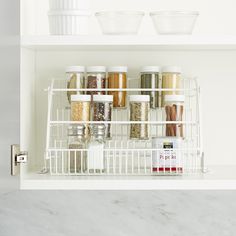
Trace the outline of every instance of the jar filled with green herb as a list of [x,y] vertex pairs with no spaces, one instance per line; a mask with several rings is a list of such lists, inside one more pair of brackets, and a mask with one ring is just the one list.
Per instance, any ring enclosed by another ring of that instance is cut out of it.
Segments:
[[131,123],[130,128],[130,138],[133,139],[137,139],[142,140],[149,139],[149,126],[147,122],[149,121],[150,101],[150,96],[148,95],[130,95],[129,102],[130,100],[130,119]]
[[155,90],[159,88],[159,78],[160,80],[159,67],[157,66],[146,66],[141,69],[141,88],[144,89],[152,89],[154,90],[148,91],[142,91],[141,94],[144,95],[149,95],[150,97],[150,106],[153,110],[154,109],[159,107],[159,92]]

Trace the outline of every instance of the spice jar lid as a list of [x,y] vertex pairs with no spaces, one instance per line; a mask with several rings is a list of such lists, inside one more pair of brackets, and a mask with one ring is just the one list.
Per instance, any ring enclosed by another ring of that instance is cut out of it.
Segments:
[[96,72],[105,73],[106,71],[106,67],[104,66],[91,66],[87,67],[87,72]]
[[91,95],[71,95],[71,100],[72,102],[75,101],[90,102],[91,100]]
[[165,95],[164,100],[166,102],[184,102],[185,100],[185,96],[183,95]]
[[67,72],[65,73],[79,72],[85,72],[85,67],[83,66],[68,66],[65,71]]
[[108,68],[108,72],[120,72],[127,73],[128,71],[128,70],[127,66],[113,66]]
[[129,97],[129,101],[132,102],[150,102],[150,96],[148,95],[130,95]]
[[93,101],[96,102],[113,102],[113,95],[93,95]]
[[85,126],[83,125],[71,125],[73,126],[69,126],[68,129],[68,136],[81,136],[85,135]]
[[146,72],[155,72],[153,73],[158,72],[160,71],[160,67],[156,66],[145,66],[141,68],[141,73]]
[[167,72],[174,73],[181,73],[182,72],[181,67],[177,66],[165,66],[162,68],[162,72],[165,73],[169,73]]

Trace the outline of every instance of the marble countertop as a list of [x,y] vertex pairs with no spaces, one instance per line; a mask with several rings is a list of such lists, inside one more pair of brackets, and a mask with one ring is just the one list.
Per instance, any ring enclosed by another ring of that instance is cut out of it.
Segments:
[[14,235],[21,236],[29,235],[34,236],[72,236],[76,235],[121,236],[129,236],[133,235],[137,236],[150,235],[177,236],[212,236],[231,236],[235,234],[236,226],[236,191],[109,191],[24,191],[16,190],[14,184],[3,185],[3,179],[0,185],[0,236],[10,236]]

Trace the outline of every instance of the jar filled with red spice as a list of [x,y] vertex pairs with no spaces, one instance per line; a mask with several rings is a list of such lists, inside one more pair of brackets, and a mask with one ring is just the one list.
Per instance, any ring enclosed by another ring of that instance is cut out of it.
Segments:
[[184,107],[185,97],[184,95],[165,95],[164,99],[165,103],[166,121],[170,123],[167,123],[166,126],[166,136],[171,137],[169,136],[176,137],[184,137],[183,124],[177,122],[182,122],[183,120]]
[[128,70],[126,66],[116,66],[112,67],[109,67],[108,70],[108,88],[111,89],[116,89],[115,91],[109,91],[108,93],[109,95],[113,95],[113,107],[116,108],[126,108],[126,97],[127,93],[128,92],[120,90],[122,91],[116,90],[119,89],[126,89],[127,87],[127,72]]
[[[106,67],[104,66],[91,66],[87,68],[87,77],[86,79],[87,89],[94,89],[86,92],[88,93],[86,94],[92,95],[96,94],[100,95],[104,95],[105,93],[105,91],[101,91],[100,89],[105,89],[106,87]],[[97,89],[99,90],[96,90]]]

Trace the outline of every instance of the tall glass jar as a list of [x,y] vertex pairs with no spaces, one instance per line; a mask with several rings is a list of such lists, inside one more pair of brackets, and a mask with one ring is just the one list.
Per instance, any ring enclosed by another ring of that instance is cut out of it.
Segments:
[[[183,87],[183,82],[181,76],[181,68],[177,66],[167,66],[162,68],[162,88],[165,89],[182,89]],[[162,94],[162,107],[164,107],[164,99],[165,95],[178,95],[183,93],[179,91],[163,91]]]
[[92,128],[92,136],[88,146],[88,169],[90,173],[100,173],[104,172],[105,166],[104,154],[105,142],[105,129],[106,129],[105,125],[101,124],[97,125],[93,125]]
[[[182,122],[183,120],[184,105],[185,97],[184,95],[166,95],[165,98],[165,103],[166,121],[169,122],[178,122],[178,121]],[[166,124],[166,136],[179,137],[184,137],[183,130],[183,124],[177,124]]]
[[[112,67],[109,67],[108,70],[108,88],[111,89],[126,89],[127,87],[127,72],[128,70],[126,66],[116,66]],[[109,91],[108,93],[109,95],[113,95],[113,107],[116,108],[125,108],[126,106],[126,96],[127,92],[125,91]]]
[[[83,66],[71,66],[66,68],[66,72],[67,86],[68,89],[84,89],[85,87],[85,67]],[[71,95],[79,94],[83,94],[83,92],[81,91],[67,91],[67,95],[69,103],[71,102]]]
[[69,151],[68,161],[69,163],[70,173],[84,173],[87,169],[87,153],[85,149],[87,148],[87,142],[85,136],[85,126],[80,125],[78,126],[70,126],[68,130],[68,145],[70,150],[71,148],[71,151]]
[[[111,95],[94,95],[93,98],[93,103],[92,120],[95,121],[111,121],[112,117],[113,98],[113,96]],[[111,124],[105,124],[105,129],[104,134],[106,139],[110,139],[111,137]]]
[[[141,88],[144,89],[158,89],[159,87],[159,78],[160,80],[159,71],[159,67],[157,66],[146,66],[142,68],[141,73]],[[141,94],[150,96],[150,106],[153,110],[154,109],[159,107],[159,92],[154,90],[155,91],[142,91]]]
[[[72,95],[71,98],[71,120],[74,121],[90,121],[90,114],[91,96],[89,95]],[[85,124],[85,137],[87,138],[89,135],[89,125],[87,124]],[[83,126],[82,124],[79,126]]]
[[[106,67],[102,66],[91,66],[87,68],[87,89],[105,89],[106,87]],[[87,94],[93,95],[96,94],[102,95],[100,94],[105,94],[105,91],[98,91],[94,90],[96,91],[87,91]]]
[[143,122],[147,122],[149,121],[150,103],[150,96],[148,95],[131,95],[129,99],[130,101],[130,121],[141,122],[139,123],[131,123],[130,128],[130,138],[133,139],[149,139],[149,125],[146,123],[141,123]]

